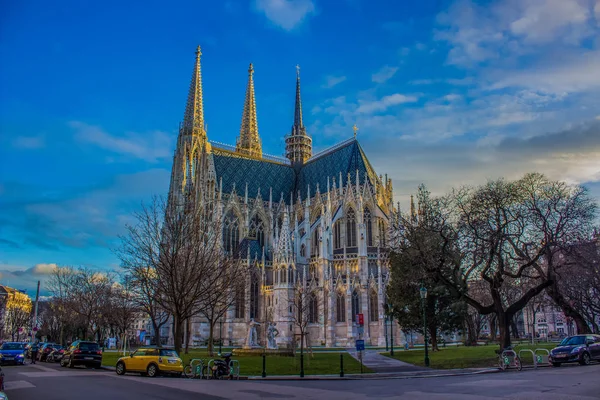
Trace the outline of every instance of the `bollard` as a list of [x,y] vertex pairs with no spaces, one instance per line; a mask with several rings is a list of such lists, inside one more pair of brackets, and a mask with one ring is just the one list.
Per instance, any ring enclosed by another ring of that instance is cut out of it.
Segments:
[[262,356],[262,377],[265,378],[266,376],[266,356],[264,353]]
[[343,360],[343,353],[340,353],[340,377],[344,377],[344,373]]

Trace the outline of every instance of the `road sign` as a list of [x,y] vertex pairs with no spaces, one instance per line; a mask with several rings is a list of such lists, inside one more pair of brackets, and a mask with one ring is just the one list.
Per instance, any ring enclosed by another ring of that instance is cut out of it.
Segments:
[[356,340],[356,349],[357,351],[361,351],[365,350],[365,345],[364,340]]
[[363,335],[364,333],[364,326],[358,326],[357,328],[357,332],[359,335]]
[[364,325],[364,317],[362,313],[361,314],[357,314],[357,319],[358,325]]

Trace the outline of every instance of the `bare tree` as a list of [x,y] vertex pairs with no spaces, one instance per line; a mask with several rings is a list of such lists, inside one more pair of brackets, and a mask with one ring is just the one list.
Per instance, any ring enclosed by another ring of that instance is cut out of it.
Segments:
[[125,335],[133,323],[140,310],[134,300],[134,294],[130,289],[131,283],[125,278],[121,284],[117,283],[112,286],[110,301],[106,304],[110,309],[105,311],[105,315],[107,315],[107,323],[116,328],[117,333],[120,334]]
[[5,328],[7,332],[11,337],[13,341],[19,341],[22,333],[30,328],[31,314],[31,301],[18,297],[16,297],[7,302],[4,319],[5,321]]
[[216,324],[236,302],[236,293],[240,290],[245,290],[248,279],[248,271],[245,262],[230,255],[223,252],[216,255],[220,258],[219,267],[211,271],[211,277],[210,281],[213,282],[213,287],[207,291],[201,300],[199,309],[199,313],[207,319],[209,326],[208,351],[211,356],[214,350],[214,328]]
[[174,327],[174,343],[177,351],[181,351],[184,323],[202,308],[202,302],[218,283],[220,275],[213,272],[222,266],[221,221],[218,215],[210,213],[200,205],[192,201],[187,202],[184,207],[174,203],[168,204],[164,198],[154,198],[149,205],[142,205],[142,210],[133,214],[137,224],[128,227],[127,235],[121,238],[121,246],[117,252],[127,273],[135,277],[148,276],[148,293],[158,305],[172,315]]
[[297,329],[300,333],[300,348],[301,376],[304,376],[304,348],[306,343],[308,332],[307,328],[309,324],[318,322],[319,316],[319,298],[314,277],[305,276],[304,271],[298,277],[294,286],[289,295],[288,301],[288,305],[291,311],[290,316],[290,321]]

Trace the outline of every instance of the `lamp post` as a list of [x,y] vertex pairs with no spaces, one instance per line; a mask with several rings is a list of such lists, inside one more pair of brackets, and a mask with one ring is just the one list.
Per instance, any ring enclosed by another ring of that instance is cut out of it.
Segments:
[[428,346],[427,329],[426,314],[425,301],[427,297],[427,289],[423,286],[421,286],[420,290],[420,294],[422,305],[423,310],[424,332],[425,357],[424,361],[426,367],[430,367],[430,363],[428,355]]
[[393,330],[394,326],[393,311],[393,306],[390,304],[388,304],[388,308],[390,323],[390,345],[391,347],[390,356],[394,357],[394,347]]
[[[222,335],[222,316],[219,320],[220,332],[219,349],[219,354],[221,354],[222,350],[222,340],[223,342]],[[211,351],[213,351],[212,348]]]

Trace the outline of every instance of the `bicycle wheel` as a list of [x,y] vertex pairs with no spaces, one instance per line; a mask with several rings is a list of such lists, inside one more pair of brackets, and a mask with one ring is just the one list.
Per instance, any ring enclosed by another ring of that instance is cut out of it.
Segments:
[[518,370],[521,371],[522,371],[522,364],[520,358],[517,356],[515,359],[515,363],[517,367]]
[[184,367],[183,373],[185,377],[191,379],[195,377],[194,371],[191,365],[188,365]]

